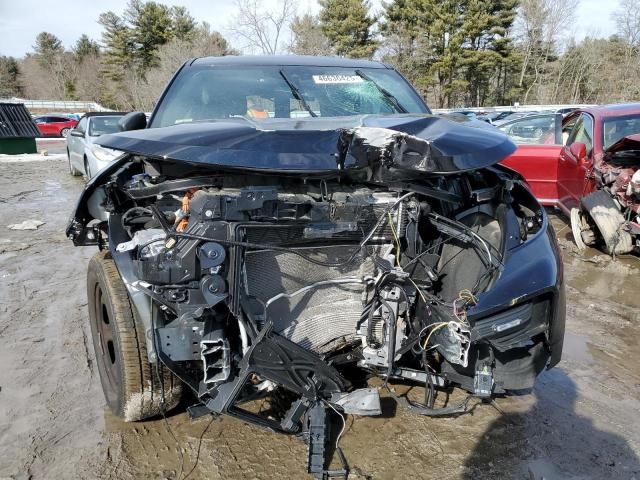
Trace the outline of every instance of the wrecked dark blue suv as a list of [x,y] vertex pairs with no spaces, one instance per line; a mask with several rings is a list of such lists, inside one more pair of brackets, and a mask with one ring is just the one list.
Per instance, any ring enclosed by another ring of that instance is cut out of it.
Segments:
[[[195,59],[184,64],[168,85],[148,123],[143,113],[133,113],[121,119],[122,133],[100,137],[99,144],[123,153],[87,184],[66,231],[76,245],[97,245],[100,250],[88,265],[89,314],[102,383],[109,406],[125,420],[140,420],[175,406],[186,387],[198,401],[191,414],[224,413],[285,433],[302,434],[309,443],[309,471],[319,476],[325,475],[330,414],[380,415],[379,389],[368,387],[367,380],[376,375],[384,380],[382,392],[419,415],[462,415],[473,397],[485,398],[531,387],[539,372],[556,364],[561,358],[565,318],[562,264],[555,236],[546,214],[518,175],[496,164],[514,151],[515,145],[501,133],[431,115],[421,98],[397,71],[377,62],[315,57],[224,57]],[[452,384],[470,392],[462,404],[445,407],[435,399],[439,390]],[[416,403],[386,387],[398,381],[424,385],[425,402]]]

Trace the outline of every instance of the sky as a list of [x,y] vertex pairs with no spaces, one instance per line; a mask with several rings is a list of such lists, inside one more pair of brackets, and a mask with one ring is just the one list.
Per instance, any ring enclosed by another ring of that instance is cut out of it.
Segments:
[[[20,57],[32,50],[36,34],[42,31],[51,32],[61,39],[65,47],[71,47],[83,32],[98,41],[101,37],[101,26],[96,22],[100,13],[110,10],[120,14],[126,6],[127,0],[77,0],[70,2],[56,2],[49,0],[0,0],[0,55]],[[618,0],[579,0],[579,6],[571,33],[575,38],[580,39],[588,35],[605,37],[614,32],[615,26],[611,19],[611,13],[617,8]],[[233,15],[234,0],[160,0],[163,4],[185,6],[197,21],[206,21],[224,35]],[[319,8],[316,0],[296,0],[298,13],[317,12]],[[276,5],[278,0],[261,0],[265,6]],[[380,8],[381,0],[374,0],[372,4],[375,10]],[[242,48],[231,39],[233,45]]]

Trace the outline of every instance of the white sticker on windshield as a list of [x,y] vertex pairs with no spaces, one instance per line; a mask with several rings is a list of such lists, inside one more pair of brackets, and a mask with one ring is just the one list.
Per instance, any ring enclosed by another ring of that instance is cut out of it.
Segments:
[[315,84],[344,84],[361,83],[363,82],[363,78],[357,75],[312,75]]

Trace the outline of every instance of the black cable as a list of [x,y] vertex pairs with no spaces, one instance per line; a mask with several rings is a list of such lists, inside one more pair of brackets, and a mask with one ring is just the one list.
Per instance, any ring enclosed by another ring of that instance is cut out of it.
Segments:
[[427,254],[432,252],[436,248],[451,239],[456,239],[460,236],[447,235],[447,238],[444,239],[431,246],[413,258],[408,262],[404,266],[405,269],[417,261],[422,257]]
[[[487,248],[488,249],[493,251],[499,264],[498,266],[503,266],[502,259],[502,253],[494,246],[488,241],[482,237],[470,227],[460,222],[435,213],[431,212],[426,214],[437,220],[455,227],[465,232],[473,232],[469,235],[473,238],[476,238],[476,236],[482,240]],[[473,242],[474,246],[477,246],[476,242]],[[491,261],[489,264],[493,266]]]
[[179,443],[171,428],[166,416],[165,392],[163,379],[159,372],[162,364],[159,359],[156,338],[156,334],[154,308],[154,304],[152,301],[151,304],[152,340],[155,356],[156,354],[156,360],[155,365],[152,365],[152,370],[155,372],[156,378],[161,388],[161,395],[160,412],[163,418],[166,427],[170,435],[173,439],[175,443],[181,460],[179,474],[177,477],[178,480],[182,477],[184,466],[184,456]]
[[[193,466],[190,470],[181,480],[186,480],[194,471],[198,464],[200,455],[202,440],[205,434],[215,419],[216,417],[212,415],[210,420],[205,427],[199,437],[198,441],[198,445],[196,453],[196,458]],[[180,480],[180,477],[177,478]]]
[[422,353],[422,357],[423,365],[425,372],[426,376],[425,387],[425,404],[427,407],[432,409],[434,407],[435,399],[435,388],[431,374],[428,370],[427,352],[423,348]]
[[412,401],[405,397],[401,397],[399,396],[387,386],[387,389],[392,399],[402,406],[418,414],[431,417],[450,416],[463,414],[468,412],[468,403],[475,396],[471,395],[468,395],[463,402],[456,406],[437,408],[429,408],[429,407]]

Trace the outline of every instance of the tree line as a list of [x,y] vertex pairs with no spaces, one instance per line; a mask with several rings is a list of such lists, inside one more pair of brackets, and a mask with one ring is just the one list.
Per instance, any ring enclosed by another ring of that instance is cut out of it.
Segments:
[[21,96],[32,98],[93,100],[111,108],[149,110],[172,74],[186,58],[212,55],[217,56],[241,53],[327,55],[381,60],[398,68],[418,89],[432,107],[451,107],[523,104],[584,103],[611,103],[637,99],[640,89],[640,0],[621,0],[614,17],[617,32],[608,38],[587,37],[577,42],[568,34],[574,26],[578,0],[388,0],[374,13],[368,0],[319,0],[318,14],[296,12],[295,0],[279,0],[276,8],[269,9],[257,0],[235,0],[235,14],[226,29],[228,39],[204,22],[198,23],[184,7],[168,6],[156,1],[130,0],[123,12],[104,11],[97,19],[103,30],[99,42],[83,34],[72,48],[66,50],[54,33],[42,32],[37,35],[32,51],[23,58],[0,57],[0,97]]

